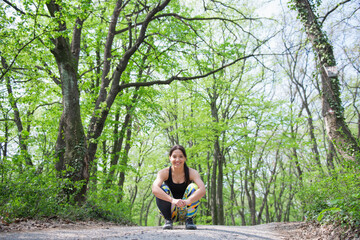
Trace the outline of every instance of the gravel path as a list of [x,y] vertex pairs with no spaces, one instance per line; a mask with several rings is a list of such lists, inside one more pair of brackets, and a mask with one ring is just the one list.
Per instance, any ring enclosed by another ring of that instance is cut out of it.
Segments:
[[185,230],[183,226],[174,226],[174,230],[164,230],[160,227],[132,227],[106,226],[89,228],[67,229],[47,229],[31,231],[12,232],[6,233],[0,233],[0,239],[9,239],[13,240],[24,239],[37,239],[41,240],[46,239],[67,239],[71,240],[80,239],[105,239],[110,240],[115,239],[142,240],[206,240],[217,239],[215,240],[238,239],[267,240],[273,240],[286,239],[286,232],[277,230],[283,228],[284,223],[270,223],[272,224],[267,224],[252,226],[226,226],[198,225],[198,230]]

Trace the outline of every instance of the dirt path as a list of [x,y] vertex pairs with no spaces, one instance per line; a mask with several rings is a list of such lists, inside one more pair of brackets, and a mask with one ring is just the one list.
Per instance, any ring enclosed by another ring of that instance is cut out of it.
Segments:
[[6,232],[0,233],[0,239],[9,239],[13,240],[22,239],[69,239],[105,239],[110,240],[115,239],[142,240],[209,240],[214,239],[219,240],[234,239],[271,240],[288,239],[289,235],[286,230],[296,227],[293,223],[272,223],[270,224],[266,224],[254,226],[226,226],[198,225],[198,230],[185,230],[183,226],[174,226],[174,230],[164,230],[160,227],[135,227],[113,226],[78,227],[69,229],[59,228],[49,228],[40,230],[36,230],[13,232]]

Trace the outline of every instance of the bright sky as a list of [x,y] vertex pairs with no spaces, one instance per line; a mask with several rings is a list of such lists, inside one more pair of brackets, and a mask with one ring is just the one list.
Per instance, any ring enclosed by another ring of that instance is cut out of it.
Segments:
[[269,18],[272,17],[280,12],[281,10],[280,2],[277,0],[263,0],[261,1],[257,1],[256,4],[259,5],[259,9],[258,7],[255,12],[261,17],[265,17]]

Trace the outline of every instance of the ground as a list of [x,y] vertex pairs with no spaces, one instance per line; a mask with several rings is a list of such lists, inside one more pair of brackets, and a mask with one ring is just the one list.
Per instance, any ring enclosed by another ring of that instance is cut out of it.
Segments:
[[223,240],[230,239],[246,239],[275,240],[279,239],[288,240],[296,239],[325,240],[349,239],[360,240],[360,232],[346,230],[327,225],[323,226],[311,223],[300,222],[280,223],[274,223],[251,226],[228,226],[198,225],[198,230],[185,230],[183,225],[175,225],[173,230],[164,230],[160,227],[129,226],[119,225],[107,222],[87,221],[86,222],[78,221],[74,222],[57,219],[33,220],[27,219],[21,219],[10,224],[0,223],[0,239],[98,239],[118,239],[141,240],[170,240],[198,240],[219,239]]

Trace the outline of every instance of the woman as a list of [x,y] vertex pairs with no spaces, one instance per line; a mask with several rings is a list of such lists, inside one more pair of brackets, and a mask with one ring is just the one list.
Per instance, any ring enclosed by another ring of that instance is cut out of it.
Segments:
[[186,229],[196,229],[196,225],[192,222],[200,203],[199,200],[206,194],[205,186],[198,172],[191,168],[187,167],[186,162],[186,157],[187,159],[185,148],[179,145],[175,145],[170,150],[169,155],[171,166],[161,170],[157,173],[157,177],[154,182],[152,187],[152,191],[156,198],[157,205],[162,215],[165,219],[165,224],[162,229],[172,229],[174,221],[185,221]]

